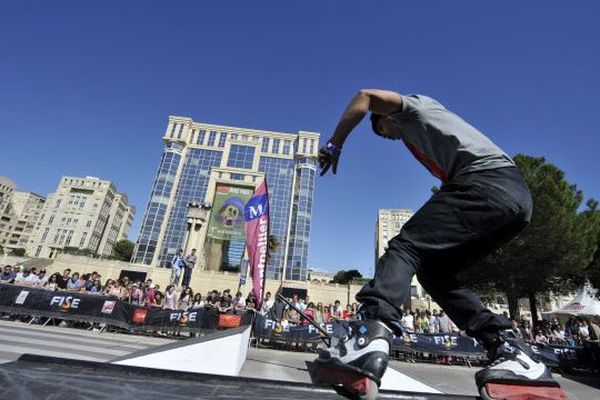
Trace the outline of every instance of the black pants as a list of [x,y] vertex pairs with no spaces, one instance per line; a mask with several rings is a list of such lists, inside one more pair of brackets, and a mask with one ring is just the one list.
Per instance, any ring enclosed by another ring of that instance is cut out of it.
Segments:
[[487,170],[460,175],[442,187],[403,227],[399,235],[390,240],[385,254],[378,260],[374,278],[361,289],[355,298],[362,303],[361,311],[370,317],[392,322],[400,321],[402,314],[402,304],[410,294],[410,283],[415,274],[426,291],[443,309],[458,327],[487,345],[497,337],[497,331],[511,327],[510,321],[503,316],[493,313],[483,306],[476,294],[461,284],[455,276],[478,260],[509,240],[530,222],[532,208],[530,192],[522,175],[515,166],[493,170]]
[[182,283],[182,287],[189,287],[189,285],[191,278],[193,269],[188,267],[183,267],[184,271]]

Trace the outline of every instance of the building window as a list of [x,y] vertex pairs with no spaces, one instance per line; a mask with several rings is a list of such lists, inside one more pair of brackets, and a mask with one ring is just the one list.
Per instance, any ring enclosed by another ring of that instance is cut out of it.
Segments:
[[231,145],[230,150],[229,157],[227,165],[229,167],[238,168],[251,169],[253,164],[255,148],[250,146],[235,145]]
[[83,232],[80,242],[79,247],[82,247],[84,244],[87,237],[87,232]]
[[223,148],[225,145],[227,134],[226,132],[221,132],[219,138],[218,147]]
[[280,139],[273,139],[273,145],[272,152],[275,153],[279,153]]
[[178,123],[177,125],[176,123],[172,125],[172,129],[170,133],[170,136],[173,137],[176,129],[178,125]]
[[208,141],[208,146],[214,146],[216,138],[217,132],[215,131],[210,131]]
[[302,153],[306,153],[307,141],[307,139],[305,138],[303,138],[302,143]]
[[179,128],[179,130],[177,136],[178,139],[181,139],[182,134],[183,130],[183,124],[181,124]]
[[237,140],[238,138],[238,134],[236,133],[231,133],[230,137],[231,137],[232,140]]
[[49,219],[48,224],[52,225],[51,224],[53,223],[54,219],[54,215],[51,215]]
[[243,181],[244,179],[244,175],[242,174],[233,173],[231,174],[230,175],[230,179],[234,180],[238,180]]
[[245,134],[243,136],[242,134],[241,140],[246,141],[248,141],[248,136],[249,135]]
[[289,140],[284,140],[283,151],[284,154],[289,154],[290,152],[290,145],[291,141]]
[[269,151],[270,138],[266,137],[264,138],[263,138],[261,150],[264,154],[265,153]]
[[41,238],[41,242],[44,243],[46,239],[49,232],[49,229],[51,228],[45,228],[44,232]]
[[310,141],[310,154],[313,154],[314,152],[314,147],[315,141],[316,140],[312,139]]
[[204,142],[206,134],[206,130],[199,130],[199,133],[197,139],[197,143],[198,145],[202,145]]

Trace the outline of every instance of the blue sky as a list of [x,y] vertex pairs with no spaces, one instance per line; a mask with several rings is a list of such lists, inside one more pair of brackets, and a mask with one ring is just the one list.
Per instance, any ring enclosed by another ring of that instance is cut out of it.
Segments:
[[[579,186],[587,197],[600,198],[599,160],[600,136],[597,122],[600,115],[600,3],[594,1],[570,3],[550,1],[517,2],[441,1],[309,1],[297,2],[101,1],[5,1],[0,4],[0,174],[12,178],[20,189],[46,194],[55,189],[61,175],[91,175],[113,180],[139,210],[130,237],[135,240],[162,149],[161,139],[169,114],[188,116],[197,121],[293,132],[300,130],[318,131],[326,140],[352,95],[364,86],[431,95],[483,131],[510,154],[521,152],[547,158],[566,172],[568,179]],[[337,176],[319,178],[316,185],[309,266],[331,270],[357,268],[366,274],[372,273],[375,219],[378,208],[417,208],[426,201],[436,180],[413,158],[400,142],[383,141],[371,134],[367,123],[362,123],[346,144]]]

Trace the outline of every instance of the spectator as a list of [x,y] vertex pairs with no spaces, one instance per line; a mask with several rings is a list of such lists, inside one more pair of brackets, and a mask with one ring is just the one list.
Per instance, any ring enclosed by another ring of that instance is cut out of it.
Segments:
[[129,294],[129,301],[131,304],[138,305],[143,305],[143,300],[144,294],[139,282],[134,282],[132,286],[131,290]]
[[0,274],[0,283],[14,283],[17,274],[16,273],[13,269],[11,265],[6,265],[3,270],[2,274]]
[[246,307],[245,305],[245,310],[248,311],[256,311],[256,300],[253,291],[250,291],[245,301]]
[[87,289],[87,284],[90,279],[91,275],[92,274],[82,274],[80,277],[80,285],[79,291],[86,291]]
[[552,334],[557,344],[564,344],[566,343],[565,339],[566,339],[565,335],[566,335],[565,331],[560,323],[557,323],[554,327],[552,331]]
[[157,291],[155,295],[155,299],[154,302],[149,305],[152,307],[158,308],[160,309],[164,308],[165,304],[165,298],[162,292],[158,291]]
[[542,333],[541,329],[539,329],[537,330],[536,331],[535,339],[535,343],[540,344],[548,344],[549,342],[548,338]]
[[57,282],[59,286],[59,288],[65,290],[67,289],[67,285],[70,278],[71,273],[71,269],[68,268],[63,271],[62,275],[57,276]]
[[287,319],[289,324],[291,324],[297,326],[301,324],[301,319],[300,315],[296,309],[290,307],[286,312],[286,314],[287,314],[285,319]]
[[429,317],[429,333],[434,334],[440,333],[439,319],[437,310],[434,309],[432,313],[426,312]]
[[578,316],[577,321],[579,325],[579,336],[580,336],[582,340],[588,340],[590,337],[589,328],[586,321],[582,318]]
[[29,273],[25,279],[24,278],[23,284],[27,286],[33,287],[37,286],[38,280],[39,282],[37,268],[33,267],[29,269]]
[[171,271],[170,284],[175,286],[179,286],[180,279],[182,270],[185,266],[185,263],[183,259],[183,251],[181,248],[173,258],[171,262]]
[[47,271],[45,269],[41,269],[38,275],[38,280],[36,283],[36,287],[43,287],[44,285],[48,280],[49,279],[47,275],[46,276]]
[[233,300],[229,289],[226,289],[223,293],[223,295],[220,300],[220,304],[219,311],[222,313],[233,313],[234,308],[233,304]]
[[334,303],[333,307],[331,309],[331,317],[341,319],[343,315],[343,311],[341,307],[341,304],[339,300],[335,300]]
[[418,333],[428,333],[429,331],[429,319],[425,311],[421,311],[416,321],[416,328]]
[[565,326],[566,331],[571,335],[571,336],[575,334],[579,334],[579,324],[574,316],[570,316]]
[[89,291],[92,293],[102,294],[102,290],[101,281],[98,279],[92,281],[92,285]]
[[21,266],[17,265],[16,264],[13,268],[13,269],[15,273],[16,274],[15,279],[13,283],[14,283],[18,280],[21,280],[22,278],[23,272],[21,272]]
[[272,307],[270,309],[269,315],[271,319],[276,320],[274,321],[282,322],[283,320],[285,308],[285,303],[277,297],[274,302]]
[[320,302],[318,302],[316,308],[315,312],[315,316],[314,320],[320,325],[324,323],[323,311],[323,304]]
[[[311,302],[307,304],[307,308],[305,312],[306,316],[310,318],[314,321],[315,319],[315,311],[316,311],[314,303]],[[303,325],[307,326],[309,323],[307,319],[306,321],[304,321]]]
[[16,285],[27,286],[27,282],[30,274],[30,269],[26,268],[22,270],[24,271],[22,272],[17,272],[16,277],[14,282]]
[[220,307],[220,298],[219,294],[217,290],[213,290],[207,300],[209,306],[218,310]]
[[519,338],[523,338],[523,336],[520,329],[518,321],[514,320],[511,320],[511,327],[510,331],[517,337]]
[[271,298],[271,292],[267,292],[265,296],[265,298],[261,306],[260,314],[264,315],[268,315],[274,303],[274,299]]
[[342,318],[346,320],[351,318],[355,315],[353,313],[351,304],[347,304],[346,308],[343,310],[342,314]]
[[401,320],[401,325],[406,332],[410,332],[411,333],[415,331],[414,319],[413,315],[411,315],[408,309],[404,309],[403,312],[403,316]]
[[177,294],[175,293],[174,286],[172,285],[168,285],[166,289],[165,298],[165,303],[164,308],[170,310],[176,310]]
[[55,291],[59,289],[58,280],[60,276],[60,274],[56,273],[50,276],[47,281],[43,284],[42,288],[49,291]]
[[239,290],[236,294],[235,298],[233,299],[232,304],[233,307],[236,312],[241,312],[245,309],[246,303],[245,299],[242,296],[242,294]]
[[191,288],[187,286],[180,296],[178,303],[178,309],[182,311],[186,311],[192,306],[193,302],[193,292]]
[[196,293],[194,296],[192,307],[192,309],[197,309],[202,308],[205,306],[205,302],[203,301],[201,293]]
[[597,341],[600,340],[600,326],[599,326],[594,322],[590,319],[588,317],[585,321],[588,327],[589,339],[589,340],[593,340]]
[[157,291],[154,284],[150,283],[149,285],[147,280],[146,284],[147,286],[144,291],[144,302],[147,306],[151,306],[156,304],[156,295]]
[[182,286],[188,287],[189,286],[192,275],[192,271],[194,268],[197,260],[196,255],[196,249],[192,249],[190,254],[186,255],[184,259],[184,274],[182,284]]

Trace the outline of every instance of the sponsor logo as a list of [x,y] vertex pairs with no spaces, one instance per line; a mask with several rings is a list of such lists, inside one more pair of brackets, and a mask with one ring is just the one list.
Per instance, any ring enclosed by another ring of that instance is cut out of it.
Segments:
[[134,311],[132,320],[134,324],[143,325],[145,322],[147,316],[148,310],[144,308],[138,308],[134,310]]
[[102,307],[101,313],[104,314],[108,314],[108,315],[112,314],[116,304],[116,301],[107,301],[109,300],[105,301]]
[[572,310],[576,310],[579,311],[584,309],[585,307],[585,306],[578,302],[575,302],[570,305],[569,305],[568,309]]
[[25,301],[29,294],[29,291],[25,290],[22,290],[17,297],[15,301],[15,304],[18,305],[23,305]]
[[62,312],[67,312],[71,309],[78,309],[80,304],[81,299],[71,296],[53,296],[50,302],[50,307],[60,307]]

